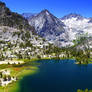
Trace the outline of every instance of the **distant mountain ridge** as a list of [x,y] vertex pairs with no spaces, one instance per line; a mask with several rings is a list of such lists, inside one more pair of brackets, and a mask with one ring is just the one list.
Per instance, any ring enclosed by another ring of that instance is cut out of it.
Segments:
[[61,18],[63,20],[73,18],[75,18],[80,19],[78,20],[85,18],[79,14],[73,13],[71,13]]
[[25,13],[21,14],[23,17],[27,19],[32,18],[32,17],[37,15],[37,13]]

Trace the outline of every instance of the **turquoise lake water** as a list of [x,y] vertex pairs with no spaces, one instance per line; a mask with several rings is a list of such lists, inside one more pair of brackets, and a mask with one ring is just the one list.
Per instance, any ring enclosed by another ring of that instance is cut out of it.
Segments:
[[77,65],[73,63],[76,61],[72,60],[58,60],[60,61],[54,60],[43,60],[41,61],[37,61],[41,63],[40,67],[39,65],[40,71],[40,72],[36,74],[31,76],[31,75],[26,77],[21,81],[20,86],[21,84],[20,88],[21,88],[20,92],[76,92],[78,88],[79,89],[84,89],[89,88],[87,89],[92,89],[92,67],[91,63],[90,65]]

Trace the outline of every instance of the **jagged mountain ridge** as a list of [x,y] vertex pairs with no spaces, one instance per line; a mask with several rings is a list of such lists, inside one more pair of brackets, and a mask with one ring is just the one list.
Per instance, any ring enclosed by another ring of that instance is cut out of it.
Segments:
[[[55,34],[55,31],[57,36],[58,35],[60,34],[58,33],[64,31],[64,27],[63,29],[64,24],[54,16],[47,10],[44,10],[42,11],[36,16],[31,19],[30,18],[29,24],[33,26],[34,26],[37,31],[36,32],[43,37],[47,35],[43,34],[43,31],[45,33],[46,32],[50,34]],[[61,29],[62,30],[58,30],[58,28],[56,27],[60,27]],[[38,24],[36,24],[37,22]],[[40,23],[38,23],[38,22],[39,22]],[[49,30],[50,30],[50,31],[49,32]],[[57,29],[57,30],[56,30],[56,29]]]
[[[92,36],[92,18],[88,18],[84,17],[79,14],[73,13],[71,13],[59,19],[60,18],[57,18],[53,15],[47,10],[44,10],[37,15],[38,16],[33,17],[29,20],[29,24],[35,27],[37,33],[41,36],[45,38],[49,41],[52,41],[55,45],[57,41],[60,44],[58,45],[64,46],[69,45],[73,45],[73,40],[77,39],[75,38],[83,34],[89,33],[88,34],[88,36]],[[56,27],[55,25],[59,25],[59,28],[61,25],[62,29],[60,28],[58,32],[57,28],[54,32],[53,28],[54,30],[53,26]],[[57,22],[55,21],[57,20],[62,22],[63,23]],[[53,19],[53,22],[49,21],[52,19]],[[47,20],[48,16],[50,16],[49,19],[48,18]],[[64,29],[63,31],[61,30]]]
[[59,47],[61,45],[65,45],[63,44],[65,41],[65,44],[68,40],[68,36],[66,31],[65,30],[65,26],[63,22],[52,14],[46,9],[40,12],[40,13],[33,17],[29,20],[29,24],[35,27],[36,33],[44,38],[49,41],[55,44],[55,45],[59,44]]

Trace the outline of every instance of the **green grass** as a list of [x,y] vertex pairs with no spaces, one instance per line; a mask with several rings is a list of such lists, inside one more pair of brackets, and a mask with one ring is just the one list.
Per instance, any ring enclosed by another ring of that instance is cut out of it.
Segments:
[[[19,78],[18,79],[17,81],[12,83],[5,87],[0,87],[0,92],[19,92],[20,86],[20,82],[23,78],[24,77],[30,75],[32,75],[38,72],[39,72],[39,68],[35,65],[38,65],[35,61],[39,60],[35,58],[30,60],[27,59],[23,60],[25,63],[26,64],[14,65],[0,65],[0,70],[5,69],[10,70],[11,74],[11,76],[15,76]],[[21,59],[20,61],[22,61]]]
[[[17,76],[18,76],[19,81],[18,79],[17,81],[12,83],[5,87],[0,87],[0,92],[19,92],[20,88],[20,82],[23,78],[24,77],[30,75],[32,75],[40,71],[37,70],[39,70],[38,67],[32,66],[28,67],[20,67],[16,68],[12,67],[13,68],[8,68],[6,69],[11,70],[12,74],[10,75]],[[28,68],[30,69],[27,69]]]
[[92,90],[85,89],[85,90],[78,89],[77,92],[92,92]]
[[23,78],[25,76],[32,75],[38,72],[38,68],[36,67],[28,67],[32,69],[33,70],[25,70],[25,69],[21,72],[20,72],[18,76],[20,80],[18,80],[18,81],[13,83],[13,84],[8,85],[6,88],[6,91],[8,88],[8,92],[20,92],[20,82]]

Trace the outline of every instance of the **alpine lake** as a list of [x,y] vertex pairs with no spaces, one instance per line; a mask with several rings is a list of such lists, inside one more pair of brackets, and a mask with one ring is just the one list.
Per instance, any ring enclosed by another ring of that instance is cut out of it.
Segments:
[[75,60],[38,60],[40,61],[36,61],[41,64],[37,67],[39,67],[39,72],[36,73],[32,75],[25,76],[20,82],[20,91],[18,92],[77,92],[77,89],[83,89],[83,90],[87,88],[90,90],[91,88],[92,90],[92,64],[84,65],[73,64],[75,63]]

